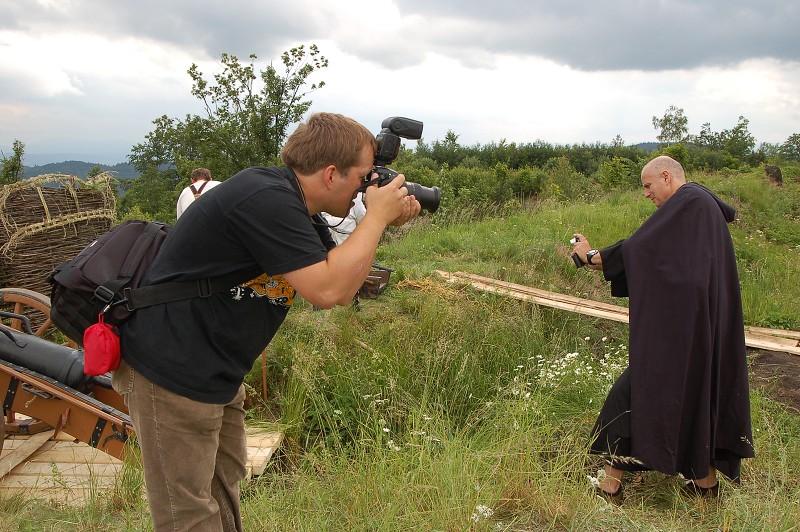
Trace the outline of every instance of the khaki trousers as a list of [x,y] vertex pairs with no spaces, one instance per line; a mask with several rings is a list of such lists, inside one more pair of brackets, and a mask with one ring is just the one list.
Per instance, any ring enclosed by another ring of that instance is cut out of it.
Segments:
[[155,384],[134,370],[123,360],[113,375],[113,388],[122,395],[130,414],[142,454],[147,495],[155,531],[242,531],[239,502],[239,482],[245,477],[247,455],[243,405],[245,394],[243,385],[230,404],[220,405],[197,402],[171,392]]

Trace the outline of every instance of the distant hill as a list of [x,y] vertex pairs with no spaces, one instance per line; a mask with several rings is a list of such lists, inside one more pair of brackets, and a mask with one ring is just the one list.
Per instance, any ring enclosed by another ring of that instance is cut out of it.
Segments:
[[[82,178],[86,178],[88,174],[95,166],[99,166],[104,171],[108,171],[115,172],[117,178],[122,179],[132,179],[137,178],[141,175],[133,166],[127,163],[119,163],[114,165],[110,165],[88,162],[71,160],[58,163],[50,163],[41,165],[29,166],[23,166],[23,179],[45,174],[65,174],[72,175]],[[632,147],[641,149],[648,153],[660,149],[661,145],[657,142],[644,142],[633,145]]]
[[115,172],[116,177],[120,179],[131,179],[139,177],[139,174],[132,165],[125,163],[121,163],[113,165],[108,165],[79,161],[66,161],[59,163],[52,163],[36,166],[23,166],[23,177],[27,178],[45,174],[64,174],[73,175],[80,178],[86,178],[94,166],[99,166],[104,171],[108,171]]
[[655,151],[661,148],[661,144],[657,142],[645,142],[639,143],[634,145],[633,147],[639,148],[643,150],[648,153]]

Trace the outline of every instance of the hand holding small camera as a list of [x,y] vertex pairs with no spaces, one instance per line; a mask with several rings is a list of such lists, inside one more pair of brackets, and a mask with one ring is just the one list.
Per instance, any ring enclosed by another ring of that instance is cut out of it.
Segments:
[[[586,263],[585,263],[575,251],[571,256],[571,257],[575,264],[576,268],[584,267]],[[573,251],[576,244],[580,239],[576,236],[570,240],[570,244],[573,245]]]
[[[569,241],[573,248],[572,258],[577,268],[580,268],[587,265],[586,261],[583,258],[589,254],[596,255],[597,251],[592,249],[588,241],[585,236],[579,233],[575,233],[573,238]],[[597,269],[596,267],[591,269]]]

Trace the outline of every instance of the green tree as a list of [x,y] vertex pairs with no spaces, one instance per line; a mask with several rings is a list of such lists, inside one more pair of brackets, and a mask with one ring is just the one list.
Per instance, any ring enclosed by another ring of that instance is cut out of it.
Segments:
[[639,169],[634,161],[626,158],[616,157],[610,159],[601,163],[597,173],[597,179],[604,191],[632,189],[640,187]]
[[2,168],[0,171],[0,185],[10,184],[21,180],[23,176],[23,164],[22,164],[25,146],[21,141],[14,139],[12,146],[13,153],[9,158],[0,152],[0,160],[2,160]]
[[684,109],[671,105],[666,111],[663,117],[659,118],[655,116],[652,117],[652,123],[655,129],[661,131],[656,138],[661,142],[667,144],[671,144],[679,142],[685,138],[688,132],[688,120],[684,113]]
[[730,130],[725,130],[720,133],[720,140],[722,148],[731,155],[742,160],[743,160],[753,153],[756,144],[756,140],[748,130],[749,121],[744,116],[740,116],[736,126]]
[[96,176],[99,175],[104,172],[104,171],[101,165],[97,164],[96,164],[89,170],[87,174],[87,178],[91,178]]
[[577,171],[567,156],[560,156],[550,160],[544,165],[543,169],[548,177],[545,189],[548,195],[561,199],[576,199],[582,197],[591,197],[593,190],[593,186],[591,180],[583,174]]
[[[204,116],[188,115],[183,119],[163,115],[153,121],[155,128],[146,135],[144,142],[133,146],[128,160],[142,174],[148,174],[150,183],[158,181],[158,190],[170,190],[165,202],[173,203],[192,169],[201,166],[210,169],[215,179],[223,180],[246,167],[276,162],[291,125],[300,121],[313,103],[306,96],[325,85],[324,80],[307,86],[308,78],[315,72],[328,66],[328,61],[314,44],[307,48],[301,45],[283,53],[281,72],[271,64],[258,72],[255,65],[256,55],[251,53],[249,63],[242,63],[235,55],[221,54],[222,71],[208,81],[195,63],[187,71],[193,82],[192,94],[204,103]],[[131,185],[127,193],[132,194],[131,204],[137,203],[136,193],[142,188]],[[158,180],[152,173],[153,169],[158,170]],[[149,203],[151,198],[141,198]]]
[[689,153],[685,143],[680,142],[664,148],[661,152],[662,155],[666,155],[678,161],[684,168],[688,168],[690,160],[689,157]]
[[441,165],[445,164],[452,168],[459,165],[464,156],[458,143],[459,136],[451,130],[448,130],[443,141],[436,140],[433,144],[431,150],[431,157]]
[[210,128],[209,136],[215,143],[215,147],[228,154],[229,158],[238,163],[238,169],[254,164],[262,164],[266,161],[277,158],[290,125],[300,121],[313,102],[303,99],[310,93],[325,85],[324,81],[312,84],[308,90],[304,90],[309,76],[317,70],[328,67],[328,61],[320,52],[316,45],[311,45],[308,53],[302,45],[282,54],[283,71],[280,75],[272,63],[260,72],[261,90],[256,92],[253,85],[257,78],[253,61],[258,57],[254,54],[250,55],[251,62],[247,65],[241,64],[236,57],[223,53],[221,59],[223,72],[214,76],[216,84],[210,85],[194,63],[189,71],[193,83],[192,94],[203,102]]
[[699,147],[714,150],[718,150],[722,148],[722,144],[720,134],[712,131],[711,128],[710,123],[707,122],[702,125],[700,134],[693,137],[693,143]]
[[124,192],[118,203],[118,216],[122,219],[130,218],[129,213],[134,212],[138,213],[135,218],[160,221],[172,224],[176,218],[176,210],[177,194],[174,187],[164,175],[155,168],[149,168],[136,179],[124,180],[121,186]]
[[780,146],[779,151],[782,156],[788,159],[800,160],[800,133],[794,133],[788,137],[788,139]]
[[544,171],[537,168],[525,167],[518,170],[512,171],[510,175],[510,184],[513,193],[519,197],[523,198],[536,197],[541,193],[547,181],[548,177]]

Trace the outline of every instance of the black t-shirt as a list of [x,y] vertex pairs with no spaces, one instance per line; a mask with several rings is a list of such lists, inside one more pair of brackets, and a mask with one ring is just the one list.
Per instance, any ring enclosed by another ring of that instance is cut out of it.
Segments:
[[186,211],[171,230],[144,279],[144,285],[174,280],[192,280],[241,273],[243,284],[208,297],[178,301],[137,310],[122,329],[122,357],[136,370],[157,384],[180,395],[202,402],[224,404],[232,399],[255,361],[279,328],[294,300],[295,291],[280,275],[326,260],[328,243],[322,239],[328,233],[315,227],[297,190],[296,178],[290,168],[254,167],[242,171],[206,193],[201,201]]

